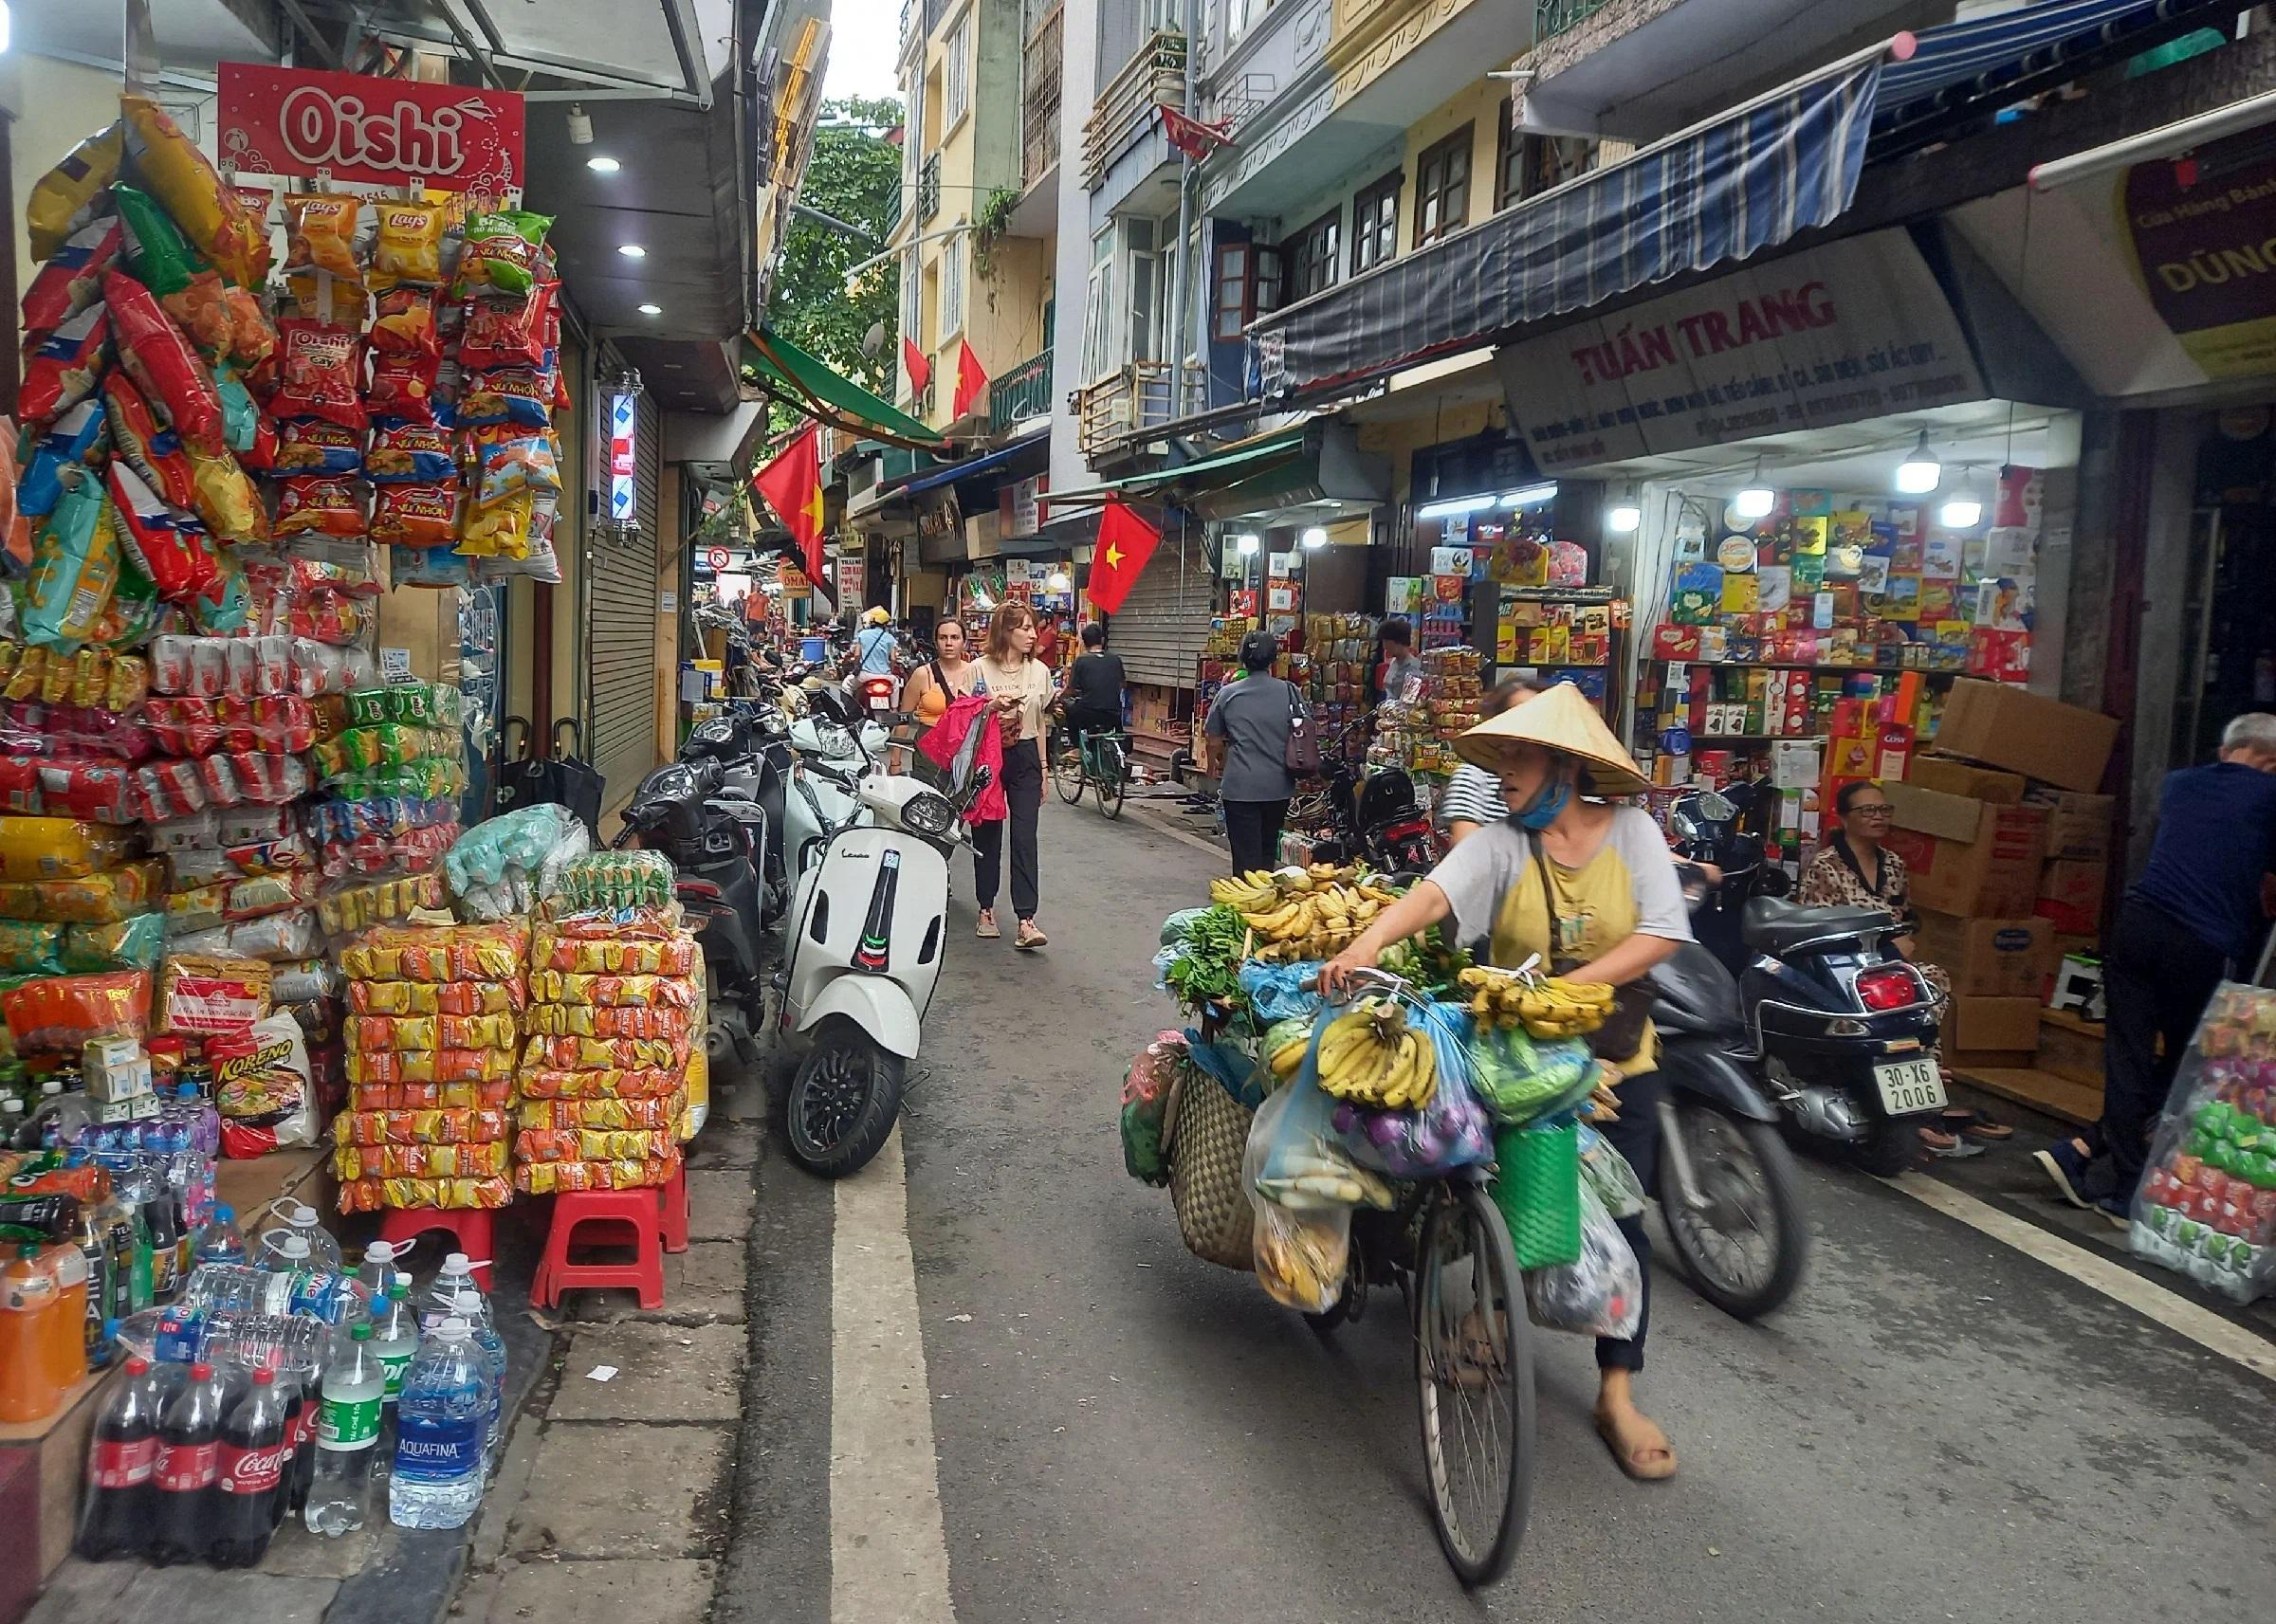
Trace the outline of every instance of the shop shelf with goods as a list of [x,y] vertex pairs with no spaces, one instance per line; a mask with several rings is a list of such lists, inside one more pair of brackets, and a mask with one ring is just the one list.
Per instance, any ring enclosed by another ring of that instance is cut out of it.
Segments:
[[1585,586],[1532,586],[1502,583],[1498,588],[1494,659],[1497,676],[1514,670],[1530,672],[1543,683],[1570,682],[1597,705],[1616,733],[1620,728],[1624,703],[1617,674],[1625,667],[1631,604],[1608,588]]
[[1365,717],[1376,648],[1378,618],[1356,612],[1306,614],[1303,624],[1308,667],[1307,693],[1325,751],[1335,740],[1349,739]]

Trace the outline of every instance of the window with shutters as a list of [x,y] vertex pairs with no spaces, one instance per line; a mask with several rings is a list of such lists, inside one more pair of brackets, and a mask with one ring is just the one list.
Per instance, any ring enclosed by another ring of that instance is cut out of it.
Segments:
[[1420,248],[1466,225],[1474,127],[1467,125],[1424,151],[1418,163],[1414,246]]
[[1354,276],[1391,259],[1396,251],[1399,197],[1404,176],[1396,171],[1362,190],[1354,198],[1350,265]]
[[962,331],[964,323],[965,281],[964,276],[964,238],[951,237],[945,245],[941,257],[939,331],[943,340]]
[[1335,285],[1340,272],[1341,208],[1330,211],[1282,243],[1279,252],[1285,277],[1287,297],[1294,301]]
[[1107,376],[1116,367],[1113,314],[1114,282],[1114,230],[1110,225],[1094,235],[1092,267],[1089,274],[1085,312],[1082,356],[1085,381],[1095,382]]
[[971,20],[968,12],[951,31],[945,48],[945,121],[952,129],[969,108],[969,65],[971,54]]

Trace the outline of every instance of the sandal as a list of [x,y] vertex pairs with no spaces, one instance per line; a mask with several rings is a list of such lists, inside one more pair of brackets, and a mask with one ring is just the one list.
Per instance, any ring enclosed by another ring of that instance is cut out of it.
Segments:
[[993,940],[1000,939],[1001,933],[996,922],[993,910],[983,908],[979,911],[975,933],[978,938],[984,940]]
[[1923,1148],[1930,1154],[1940,1158],[1958,1159],[1981,1154],[1983,1147],[1967,1144],[1958,1133],[1922,1123],[1916,1129]]
[[1023,950],[1032,950],[1048,945],[1048,936],[1030,919],[1019,920],[1015,947]]
[[1959,1131],[1969,1139],[2000,1143],[2012,1139],[2014,1131],[2012,1126],[1991,1118],[1980,1111],[1971,1111],[1967,1122],[1961,1124]]
[[1499,1382],[1505,1365],[1482,1316],[1474,1308],[1465,1313],[1456,1326],[1455,1351],[1443,1376],[1448,1385],[1467,1391],[1482,1390]]
[[[1636,1413],[1636,1419],[1657,1438],[1657,1443],[1647,1437],[1624,1446],[1610,1417],[1599,1410],[1594,1416],[1595,1429],[1624,1473],[1636,1482],[1663,1481],[1675,1475],[1678,1464],[1674,1451],[1660,1429],[1640,1412]],[[1664,1459],[1646,1460],[1642,1457],[1653,1451],[1663,1451]]]

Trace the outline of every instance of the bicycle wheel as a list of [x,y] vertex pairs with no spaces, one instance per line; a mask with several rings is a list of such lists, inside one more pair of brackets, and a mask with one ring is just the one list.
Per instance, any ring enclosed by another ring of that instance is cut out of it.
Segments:
[[1096,766],[1095,791],[1099,812],[1110,820],[1117,819],[1123,807],[1128,776],[1122,740],[1117,737],[1098,739],[1093,747]]
[[1085,753],[1068,734],[1063,731],[1057,735],[1058,747],[1053,756],[1052,778],[1056,791],[1063,803],[1074,805],[1079,803],[1087,776]]
[[1481,1185],[1450,1186],[1433,1203],[1423,1225],[1417,1256],[1414,1315],[1421,1427],[1434,1523],[1444,1554],[1460,1581],[1471,1588],[1495,1582],[1506,1573],[1523,1537],[1530,1506],[1535,1432],[1533,1372],[1523,1285],[1504,1221]]

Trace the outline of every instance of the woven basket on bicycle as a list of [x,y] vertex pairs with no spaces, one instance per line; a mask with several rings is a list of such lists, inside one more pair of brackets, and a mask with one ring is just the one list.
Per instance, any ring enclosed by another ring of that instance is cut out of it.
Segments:
[[1169,1166],[1171,1194],[1184,1245],[1199,1258],[1245,1272],[1253,1272],[1253,1213],[1240,1174],[1253,1112],[1234,1100],[1221,1084],[1197,1067],[1188,1067],[1181,1084],[1166,1151]]

